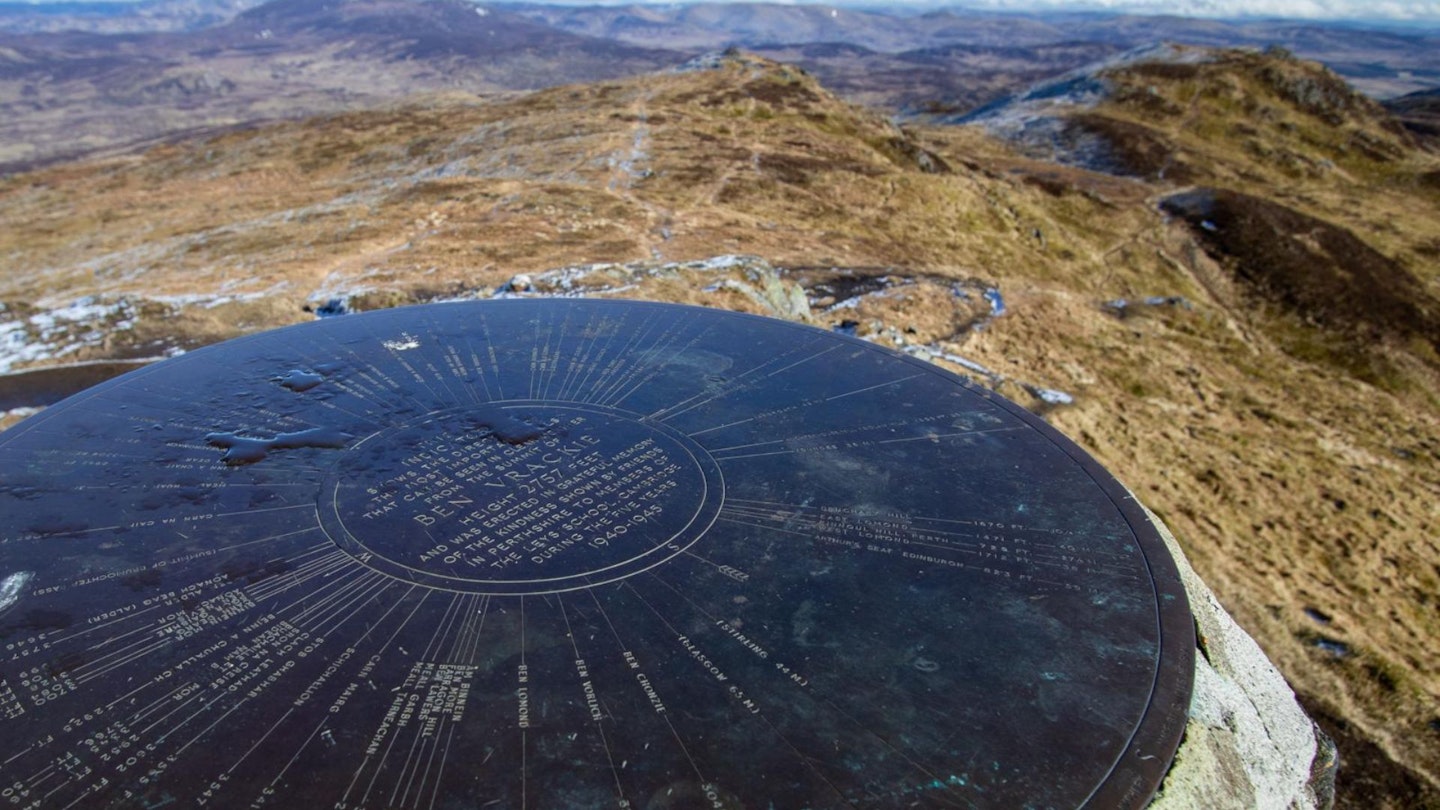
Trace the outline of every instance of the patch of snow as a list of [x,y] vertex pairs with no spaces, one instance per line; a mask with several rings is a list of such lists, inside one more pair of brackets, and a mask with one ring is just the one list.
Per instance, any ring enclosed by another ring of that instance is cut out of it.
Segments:
[[[291,286],[290,282],[279,282],[264,291],[220,295],[198,294],[183,294],[147,296],[147,300],[163,303],[175,308],[194,306],[212,309],[228,304],[260,300],[274,297]],[[234,286],[235,282],[231,282],[226,286]]]
[[1171,43],[1162,43],[1134,48],[1111,57],[1067,72],[1057,77],[1040,82],[1015,95],[1000,99],[971,112],[958,119],[958,123],[979,123],[995,130],[1023,129],[1026,123],[1053,113],[1064,107],[1090,107],[1105,99],[1111,90],[1103,77],[1104,73],[1125,66],[1148,63],[1181,64],[1197,64],[1210,61],[1214,58],[1206,49],[1189,48]]
[[1069,405],[1074,403],[1074,397],[1064,392],[1052,389],[1032,387],[1029,389],[1033,395],[1045,403],[1055,405]]
[[41,407],[23,407],[15,408],[0,412],[0,420],[12,420],[19,421],[40,412],[44,409]]
[[679,65],[670,68],[668,72],[675,73],[685,73],[720,69],[726,63],[727,55],[724,51],[714,51],[701,54]]
[[9,372],[18,366],[71,355],[87,347],[101,345],[113,332],[134,329],[136,314],[134,303],[124,298],[111,302],[88,296],[66,306],[42,311],[23,317],[0,321],[0,373]]
[[944,119],[944,123],[975,124],[983,127],[993,135],[1022,146],[1028,154],[1060,162],[1105,171],[1112,159],[1108,142],[1092,135],[1077,135],[1067,126],[1065,115],[1069,111],[1093,107],[1111,94],[1112,88],[1106,73],[1120,67],[1144,63],[1192,64],[1213,60],[1213,56],[1206,50],[1165,43],[1133,49],[1106,60],[1079,68],[1032,86],[1019,94],[998,100],[962,116]]
[[1172,306],[1187,310],[1193,309],[1191,302],[1182,296],[1149,296],[1138,301],[1134,301],[1124,298],[1113,299],[1102,303],[1100,307],[1120,317],[1126,317],[1132,309],[1141,309],[1168,306]]
[[983,297],[991,304],[991,317],[997,317],[1006,313],[1006,306],[1001,293],[997,288],[987,288],[983,293]]

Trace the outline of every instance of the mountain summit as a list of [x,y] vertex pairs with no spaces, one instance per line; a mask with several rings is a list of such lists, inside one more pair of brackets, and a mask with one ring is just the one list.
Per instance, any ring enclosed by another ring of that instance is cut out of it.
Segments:
[[[452,91],[392,105],[201,134],[136,152],[14,173],[0,180],[1,332],[6,368],[39,370],[69,361],[148,357],[314,316],[421,301],[530,294],[628,296],[720,306],[809,321],[926,358],[1031,406],[1099,458],[1172,527],[1202,574],[1340,743],[1342,807],[1426,806],[1439,800],[1440,646],[1435,645],[1436,493],[1440,491],[1440,404],[1434,327],[1440,268],[1440,162],[1382,110],[1318,67],[1278,53],[1177,50],[1184,58],[1131,59],[1079,72],[1084,98],[1043,112],[1046,141],[981,126],[897,125],[883,114],[842,101],[806,70],[743,53],[715,53],[641,76],[486,97]],[[309,2],[243,14],[213,47],[282,48],[328,8]],[[418,35],[385,58],[411,53],[418,72],[432,56],[485,66],[484,57]],[[343,11],[353,47],[364,50],[369,0]],[[451,14],[452,6],[417,11],[417,31]],[[499,66],[525,63],[514,49],[496,52]],[[326,65],[348,64],[339,44]]]

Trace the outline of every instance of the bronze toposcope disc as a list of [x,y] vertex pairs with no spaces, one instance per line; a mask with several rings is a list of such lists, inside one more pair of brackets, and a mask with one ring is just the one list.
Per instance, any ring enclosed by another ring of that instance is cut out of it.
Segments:
[[1019,406],[927,363],[820,329],[721,311],[633,302],[554,299],[430,305],[328,319],[216,345],[125,375],[73,397],[0,435],[0,806],[23,808],[658,808],[1143,807],[1164,774],[1183,728],[1193,672],[1193,628],[1174,564],[1142,509],[1093,459]]

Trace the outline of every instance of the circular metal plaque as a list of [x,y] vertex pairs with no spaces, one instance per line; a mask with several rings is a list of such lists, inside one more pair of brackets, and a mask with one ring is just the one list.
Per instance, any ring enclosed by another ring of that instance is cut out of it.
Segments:
[[217,345],[111,380],[0,434],[0,805],[18,807],[602,808],[1143,807],[1168,766],[1185,722],[1193,665],[1193,627],[1173,562],[1139,505],[1087,455],[1025,410],[934,366],[838,334],[722,311],[633,302],[533,300],[424,306],[330,319]]

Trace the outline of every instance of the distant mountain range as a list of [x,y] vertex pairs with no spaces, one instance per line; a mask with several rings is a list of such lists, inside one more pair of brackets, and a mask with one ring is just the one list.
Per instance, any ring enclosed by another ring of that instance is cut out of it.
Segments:
[[805,68],[846,99],[904,116],[958,115],[1049,77],[1138,46],[1165,41],[1220,47],[1281,47],[1324,63],[1364,91],[1381,98],[1440,87],[1440,36],[1286,22],[1244,22],[1089,14],[1022,15],[950,10],[898,13],[810,6],[749,3],[575,7],[509,3],[476,4],[459,0],[278,0],[261,6],[247,0],[151,0],[133,4],[0,4],[0,170],[68,156],[155,142],[179,133],[366,107],[432,92],[452,91],[478,95],[632,75],[679,63],[703,51],[737,46]]

